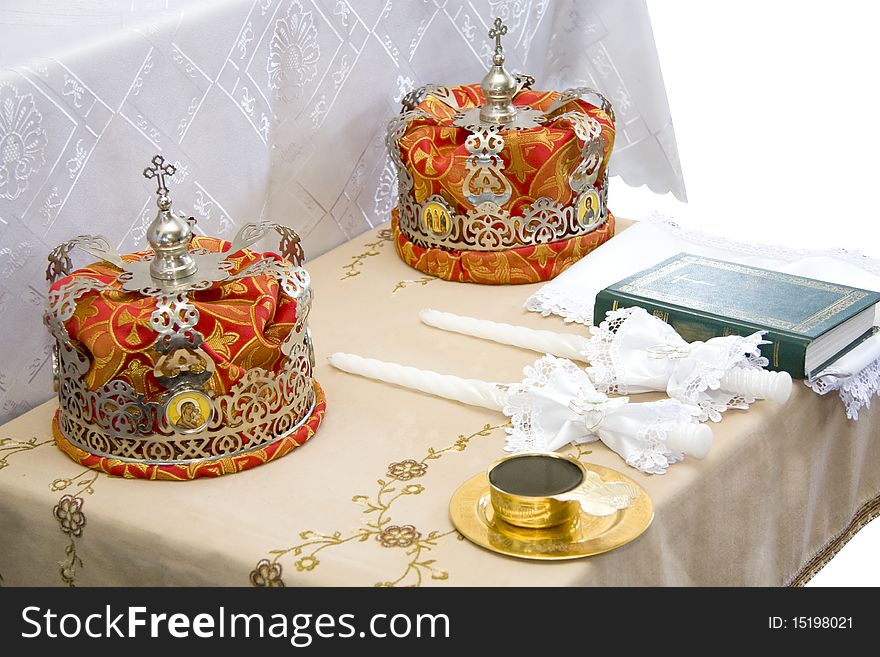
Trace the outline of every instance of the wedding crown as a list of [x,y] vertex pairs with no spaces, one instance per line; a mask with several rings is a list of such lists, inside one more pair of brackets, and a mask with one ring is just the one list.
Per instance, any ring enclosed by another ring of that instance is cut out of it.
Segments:
[[[176,169],[157,154],[143,176],[157,180],[158,212],[145,234],[152,250],[121,256],[102,236],[78,236],[50,252],[46,278],[51,284],[44,321],[54,338],[53,369],[59,407],[52,423],[57,446],[84,465],[127,477],[186,479],[235,472],[282,456],[313,435],[324,414],[324,396],[320,387],[312,378],[314,355],[307,321],[312,295],[299,236],[289,228],[268,222],[245,224],[231,242],[192,235],[195,220],[172,211],[167,181]],[[255,252],[247,248],[273,230],[280,235],[280,254]],[[76,246],[100,261],[72,272],[70,253]]]
[[[495,252],[566,242],[605,229],[610,217],[607,206],[607,166],[614,140],[614,112],[608,100],[597,91],[583,86],[558,93],[532,91],[533,77],[509,74],[505,68],[501,38],[508,30],[498,18],[488,35],[496,40],[492,66],[480,85],[449,87],[430,84],[418,88],[403,97],[401,113],[389,122],[385,143],[398,175],[398,202],[394,228],[401,234],[398,249],[406,261],[422,269],[407,251],[411,245],[426,250]],[[598,106],[580,100],[587,95],[598,99]]]

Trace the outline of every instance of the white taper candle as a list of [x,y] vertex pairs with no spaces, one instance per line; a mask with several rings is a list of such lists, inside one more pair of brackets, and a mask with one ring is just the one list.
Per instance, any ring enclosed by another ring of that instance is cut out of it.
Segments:
[[765,370],[735,368],[724,375],[720,380],[721,388],[726,391],[760,399],[765,399],[781,404],[787,402],[792,392],[792,380],[790,374],[786,372],[773,372]]
[[[585,362],[583,353],[590,339],[576,334],[539,330],[469,317],[431,309],[425,309],[419,312],[423,323],[444,330],[469,335],[542,353],[546,353],[573,360]],[[791,395],[791,377],[787,373],[757,370],[735,369],[721,379],[721,388],[725,391],[745,396],[768,400],[778,403],[785,403]]]
[[567,333],[557,333],[552,331],[531,329],[514,325],[452,314],[432,309],[425,309],[418,313],[423,323],[443,330],[465,334],[519,347],[542,353],[546,353],[574,360],[584,361],[583,351],[589,340],[580,335]]
[[435,372],[359,356],[353,354],[337,352],[329,356],[329,363],[338,369],[351,373],[416,390],[444,398],[497,411],[502,409],[504,392],[495,384],[478,380],[466,379],[451,375],[444,375]]
[[681,452],[689,456],[700,459],[704,458],[708,453],[712,445],[713,439],[713,433],[711,428],[704,424],[679,424],[667,431],[666,445],[672,452]]

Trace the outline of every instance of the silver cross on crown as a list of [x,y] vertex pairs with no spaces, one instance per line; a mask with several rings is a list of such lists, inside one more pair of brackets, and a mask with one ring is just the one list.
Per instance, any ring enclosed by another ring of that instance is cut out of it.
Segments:
[[489,30],[488,36],[495,39],[495,50],[493,58],[493,63],[499,65],[504,62],[503,48],[501,44],[501,37],[507,34],[508,30],[508,26],[504,25],[500,17],[496,17],[494,23],[494,27]]
[[156,178],[158,186],[157,191],[158,197],[157,204],[161,210],[167,210],[171,205],[168,188],[166,182],[166,176],[173,176],[176,171],[176,167],[170,163],[166,163],[164,157],[160,155],[155,155],[151,161],[153,166],[145,168],[143,172],[144,177],[148,179]]

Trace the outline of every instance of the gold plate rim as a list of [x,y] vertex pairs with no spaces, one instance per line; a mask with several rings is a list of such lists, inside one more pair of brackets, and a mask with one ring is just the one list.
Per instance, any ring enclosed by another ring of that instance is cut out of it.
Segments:
[[[596,472],[604,481],[622,481],[636,486],[641,493],[630,507],[617,512],[616,521],[609,531],[582,537],[576,540],[553,539],[551,534],[546,534],[544,539],[553,550],[524,551],[515,548],[516,543],[528,547],[529,539],[520,539],[489,524],[480,509],[487,504],[490,489],[486,473],[482,472],[466,480],[454,493],[449,503],[449,514],[452,524],[462,536],[482,548],[502,555],[531,560],[554,561],[579,559],[607,552],[631,542],[647,530],[652,523],[654,515],[653,502],[643,487],[625,475],[613,469],[590,463],[583,463],[585,467]],[[539,534],[538,530],[527,530],[523,533]],[[581,513],[580,519],[589,519],[589,514]],[[505,539],[502,544],[497,538]],[[543,530],[551,533],[555,530]]]

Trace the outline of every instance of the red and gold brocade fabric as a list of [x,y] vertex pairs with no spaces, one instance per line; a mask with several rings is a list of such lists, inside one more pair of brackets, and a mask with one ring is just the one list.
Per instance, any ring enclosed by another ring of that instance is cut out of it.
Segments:
[[[226,280],[204,290],[190,292],[191,303],[199,310],[199,319],[195,328],[204,338],[203,349],[215,363],[216,371],[204,387],[214,394],[224,394],[251,368],[257,367],[276,372],[282,360],[281,345],[292,329],[296,319],[296,302],[284,294],[275,278],[263,274],[235,280]],[[153,371],[160,354],[151,348],[158,335],[150,326],[150,316],[156,308],[156,298],[123,291],[114,281],[120,271],[104,261],[77,270],[53,284],[53,289],[65,284],[72,277],[92,277],[121,289],[88,292],[78,299],[75,313],[65,325],[70,337],[91,360],[90,368],[84,379],[88,388],[94,390],[114,379],[122,379],[148,398],[166,391],[156,380]],[[229,259],[233,265],[231,275],[238,273],[262,258],[279,258],[274,253],[260,254],[244,249]],[[229,249],[231,244],[220,239],[196,236],[191,246],[217,252]],[[123,256],[124,262],[136,259],[136,255]]]
[[[575,108],[599,121],[605,146],[602,168],[599,172],[599,181],[613,149],[614,123],[605,111],[577,98],[564,104],[540,127],[523,130],[502,130],[505,144],[501,154],[504,165],[504,174],[514,189],[509,200],[503,207],[513,215],[522,215],[521,208],[540,197],[548,197],[564,205],[572,204],[573,193],[567,178],[581,161],[581,145],[568,119],[558,117]],[[399,142],[402,161],[413,177],[415,198],[419,204],[432,195],[439,194],[452,204],[457,213],[465,214],[471,206],[464,197],[462,184],[468,172],[465,163],[470,154],[464,145],[470,130],[451,125],[456,110],[429,93],[417,107],[431,117],[413,119]],[[558,97],[559,93],[523,90],[514,99],[514,105],[529,106],[543,111],[549,108]],[[479,84],[450,88],[461,108],[480,106],[484,100]]]

